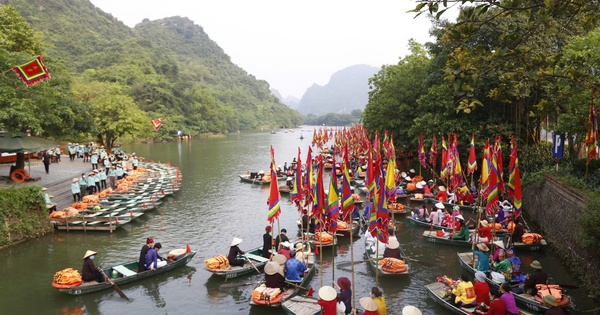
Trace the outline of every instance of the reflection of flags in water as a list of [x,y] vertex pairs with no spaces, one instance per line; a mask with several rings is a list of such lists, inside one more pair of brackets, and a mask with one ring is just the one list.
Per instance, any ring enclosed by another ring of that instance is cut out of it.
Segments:
[[156,120],[151,120],[152,125],[155,131],[159,130],[162,126],[162,124],[161,119],[154,119]]
[[49,73],[46,68],[44,64],[41,56],[37,56],[37,57],[21,65],[13,67],[13,71],[19,76],[24,83],[28,86],[32,85],[47,79],[51,78]]

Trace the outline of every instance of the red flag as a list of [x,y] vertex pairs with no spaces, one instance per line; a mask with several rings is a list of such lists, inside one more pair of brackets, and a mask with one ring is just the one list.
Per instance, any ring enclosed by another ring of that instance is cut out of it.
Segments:
[[21,65],[13,67],[13,70],[26,85],[29,86],[50,78],[51,77],[44,64],[41,56],[37,56],[37,57]]
[[470,150],[469,154],[467,170],[467,174],[472,174],[477,168],[476,154],[474,142],[475,138],[474,134],[472,134],[472,139],[470,145]]
[[190,248],[189,244],[186,244],[186,253],[187,253],[191,252],[191,248]]
[[312,287],[310,287],[306,294],[306,296],[311,297],[313,296],[314,291]]
[[155,131],[159,130],[162,126],[162,124],[161,119],[154,119],[156,120],[151,120],[151,123]]

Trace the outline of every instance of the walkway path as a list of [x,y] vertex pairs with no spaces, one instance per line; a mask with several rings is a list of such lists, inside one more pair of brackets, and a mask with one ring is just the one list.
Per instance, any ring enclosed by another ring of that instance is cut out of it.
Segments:
[[[73,203],[72,194],[70,188],[73,178],[80,177],[82,173],[88,174],[93,169],[90,162],[83,163],[82,157],[73,161],[69,161],[69,157],[64,155],[60,157],[62,162],[50,164],[49,169],[49,174],[46,174],[43,163],[39,160],[30,160],[30,165],[29,167],[26,160],[25,169],[30,173],[30,177],[39,179],[38,181],[34,181],[18,184],[13,182],[9,179],[4,178],[0,179],[0,188],[5,188],[14,185],[38,185],[47,188],[50,195],[54,196],[53,201],[56,205],[58,209],[63,209],[69,206]],[[13,164],[0,164],[0,176],[9,176],[10,168]]]

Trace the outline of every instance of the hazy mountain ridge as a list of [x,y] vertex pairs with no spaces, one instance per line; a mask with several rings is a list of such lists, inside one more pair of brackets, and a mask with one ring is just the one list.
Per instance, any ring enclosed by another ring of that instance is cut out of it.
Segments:
[[332,75],[329,82],[324,86],[314,84],[308,88],[298,104],[297,110],[304,115],[312,114],[318,116],[330,113],[350,113],[354,110],[358,109],[362,111],[366,106],[368,102],[368,94],[369,90],[368,79],[378,72],[380,68],[362,64],[348,67],[337,72]]

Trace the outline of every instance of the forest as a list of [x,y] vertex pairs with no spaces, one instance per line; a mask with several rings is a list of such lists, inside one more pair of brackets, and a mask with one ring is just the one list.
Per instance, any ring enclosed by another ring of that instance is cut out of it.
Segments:
[[[175,17],[154,21],[146,20],[131,29],[110,15],[101,11],[88,1],[62,0],[41,1],[3,0],[0,7],[0,66],[8,70],[40,55],[52,78],[28,87],[6,71],[0,79],[0,88],[3,92],[0,101],[0,129],[14,131],[30,130],[34,134],[61,140],[81,141],[90,139],[111,146],[117,141],[144,139],[169,139],[181,131],[184,135],[219,134],[262,127],[292,127],[302,124],[303,119],[300,114],[279,102],[270,92],[268,82],[257,79],[232,63],[229,57],[200,27],[187,18]],[[154,130],[150,121],[160,119],[162,128]]]

